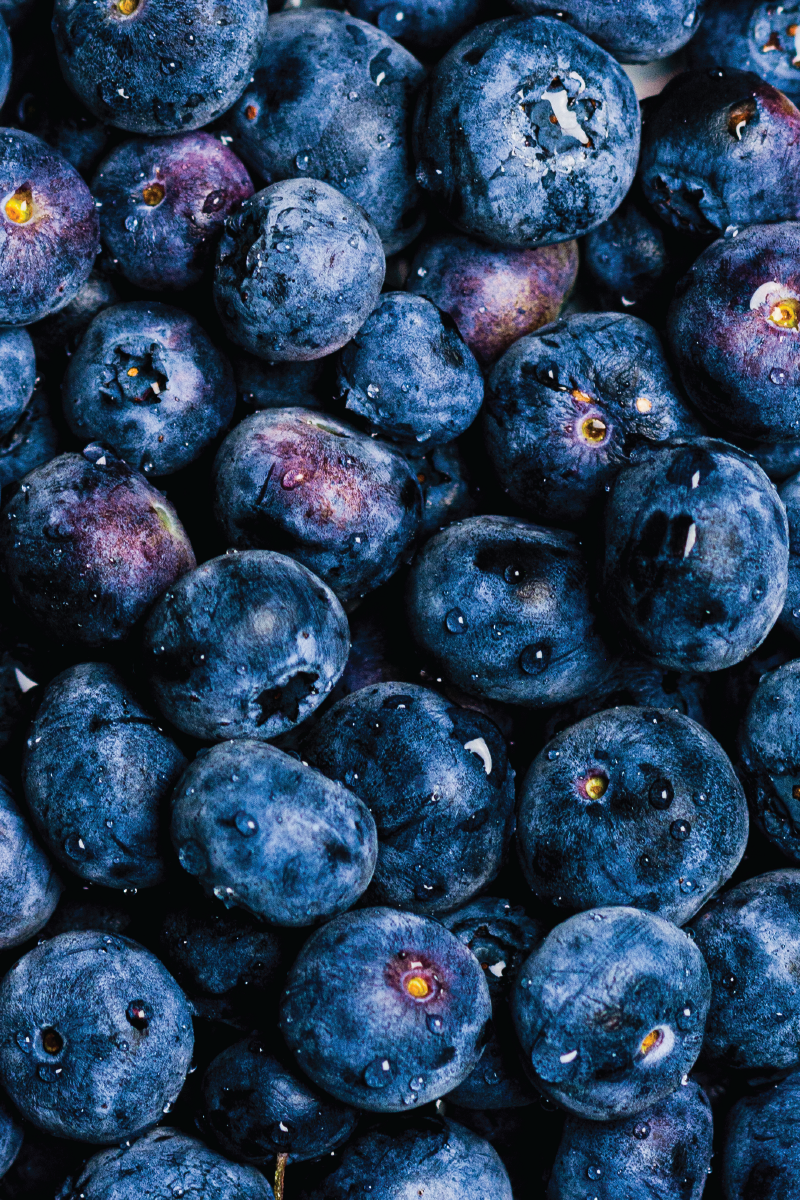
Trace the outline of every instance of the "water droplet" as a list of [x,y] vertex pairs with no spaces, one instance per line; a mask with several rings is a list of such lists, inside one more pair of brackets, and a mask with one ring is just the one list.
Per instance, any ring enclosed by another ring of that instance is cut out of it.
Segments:
[[602,1171],[600,1167],[596,1165],[589,1165],[587,1168],[587,1177],[591,1180],[596,1180],[600,1178],[602,1174]]
[[385,1087],[392,1081],[393,1075],[392,1065],[388,1058],[380,1056],[370,1062],[363,1072],[364,1081],[368,1087],[375,1088],[381,1088]]
[[685,1031],[692,1028],[697,1022],[697,1012],[695,1007],[692,1003],[687,1001],[682,1008],[678,1010],[676,1021],[678,1028]]
[[234,815],[234,823],[236,828],[242,836],[249,837],[253,836],[258,832],[259,828],[257,821],[251,815],[241,809]]
[[650,1135],[650,1127],[647,1121],[635,1124],[633,1131],[633,1136],[640,1140],[644,1140]]
[[298,170],[304,171],[309,169],[311,154],[311,150],[301,150],[295,157],[295,164]]
[[688,839],[691,833],[691,824],[687,821],[680,819],[672,822],[670,829],[671,836],[676,840],[681,841]]
[[428,1014],[426,1018],[426,1024],[429,1031],[436,1035],[442,1035],[444,1028],[444,1022],[442,1017],[436,1014]]
[[160,61],[161,72],[168,76],[172,76],[180,70],[182,65],[179,61],[167,58],[162,58]]
[[446,615],[445,621],[446,627],[451,633],[460,634],[466,631],[469,627],[465,617],[459,608],[452,608]]
[[178,848],[178,856],[180,864],[189,874],[196,875],[204,874],[208,867],[208,862],[205,850],[199,843],[193,840],[188,840]]
[[32,1040],[29,1035],[20,1032],[16,1034],[16,1042],[20,1049],[27,1053],[31,1052],[32,1044]]
[[770,382],[776,385],[781,386],[785,385],[789,379],[789,372],[783,369],[775,367],[769,373],[769,378]]
[[380,393],[380,386],[373,383],[369,383],[366,389],[367,395],[371,398],[376,398]]
[[40,1064],[37,1069],[38,1078],[44,1082],[51,1083],[56,1082],[62,1073],[63,1068],[48,1064]]
[[737,987],[737,978],[733,973],[728,973],[723,975],[720,981],[722,986],[727,990],[731,992],[735,992]]
[[139,222],[137,217],[131,214],[126,217],[124,223],[125,229],[133,233],[138,227]]
[[516,584],[520,583],[523,577],[523,573],[520,568],[512,564],[506,567],[503,573],[505,581],[510,584]]
[[519,655],[518,663],[521,670],[528,675],[535,675],[545,670],[549,664],[552,653],[551,647],[544,643],[526,646]]
[[672,785],[669,780],[663,779],[657,779],[650,787],[648,795],[649,803],[654,809],[661,810],[667,810],[671,805],[674,798],[674,790]]
[[409,1085],[408,1085],[412,1092],[419,1092],[423,1087],[425,1083],[424,1076],[418,1075],[409,1079]]
[[359,96],[358,91],[353,90],[348,93],[348,98],[350,101],[354,101],[358,100]]
[[63,844],[66,854],[72,858],[78,860],[84,858],[87,852],[85,843],[81,836],[76,831],[68,835]]

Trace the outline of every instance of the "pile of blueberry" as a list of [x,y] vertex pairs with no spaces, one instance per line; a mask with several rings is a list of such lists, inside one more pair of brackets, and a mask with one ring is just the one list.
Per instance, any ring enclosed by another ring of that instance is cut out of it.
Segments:
[[800,1188],[800,268],[800,4],[734,0],[520,0],[186,0],[54,0],[0,1],[0,1200],[799,1200]]

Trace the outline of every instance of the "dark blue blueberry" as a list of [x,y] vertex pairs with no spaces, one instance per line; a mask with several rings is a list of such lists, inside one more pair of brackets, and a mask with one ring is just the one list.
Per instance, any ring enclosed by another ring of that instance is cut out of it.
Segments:
[[4,1177],[15,1161],[22,1146],[24,1135],[24,1130],[18,1118],[4,1101],[0,1100],[0,1178]]
[[573,239],[606,220],[622,200],[634,177],[639,147],[640,115],[633,86],[617,62],[604,50],[559,20],[519,17],[480,25],[464,38],[438,63],[423,85],[415,118],[414,149],[418,164],[417,177],[449,219],[461,230],[497,245],[524,248]]
[[688,50],[689,64],[695,68],[724,68],[729,70],[753,72],[796,102],[800,99],[800,78],[798,74],[797,9],[792,5],[782,6],[760,0],[709,0],[702,25]]
[[316,709],[342,673],[349,649],[348,622],[334,593],[308,569],[288,557],[264,551],[246,551],[215,558],[191,572],[161,596],[146,623],[143,636],[144,668],[153,698],[165,716],[180,729],[201,739],[218,740],[242,737],[268,739],[294,727]]
[[36,364],[34,347],[29,334],[25,329],[0,329],[0,439],[8,435],[19,420],[33,393],[36,382]]
[[589,516],[637,444],[699,433],[699,425],[678,392],[656,331],[638,318],[620,314],[592,313],[570,316],[515,342],[489,374],[483,426],[488,453],[503,489],[526,514],[550,523],[575,524]]
[[61,438],[54,425],[52,408],[44,392],[37,388],[15,424],[0,441],[0,490],[9,484],[16,483],[37,467],[42,466],[55,457],[60,448]]
[[431,914],[450,911],[467,902],[496,876],[505,856],[513,825],[514,779],[503,738],[491,721],[476,711],[458,707],[440,695],[417,685],[387,682],[364,688],[338,701],[314,725],[302,748],[303,755],[328,776],[341,781],[366,803],[377,824],[379,844],[377,869],[367,896],[371,902]]
[[[703,16],[706,0],[628,0],[624,3],[612,0],[558,0],[558,16],[603,47],[623,63],[648,63],[674,54],[692,38]],[[528,16],[553,15],[553,0],[511,0],[511,6],[515,11]]]
[[163,881],[162,830],[165,802],[187,762],[181,752],[141,705],[114,668],[104,663],[85,663],[65,670],[47,686],[29,733],[23,767],[23,780],[27,802],[43,840],[56,858],[82,879],[114,888],[150,887]]
[[429,57],[432,51],[447,49],[473,26],[490,15],[491,5],[488,0],[437,0],[436,4],[428,0],[354,0],[350,7],[355,16],[376,25],[388,35],[408,45],[417,52]]
[[0,106],[4,103],[8,94],[12,78],[12,69],[13,51],[12,44],[2,10],[0,8]]
[[106,307],[92,320],[70,362],[62,386],[64,412],[73,434],[83,442],[95,440],[111,448],[134,467],[153,477],[172,473],[192,462],[231,420],[237,395],[231,366],[190,313],[157,302],[135,301]]
[[0,0],[0,14],[3,18],[8,29],[12,30],[16,28],[24,18],[28,15],[37,0]]
[[408,617],[414,639],[447,679],[470,694],[511,703],[538,707],[567,702],[601,685],[613,661],[598,632],[591,604],[588,571],[579,543],[571,534],[539,527],[505,517],[479,516],[448,527],[428,541],[413,564],[407,592]]
[[218,451],[212,474],[216,517],[228,547],[282,550],[306,565],[330,585],[343,602],[356,598],[385,582],[409,556],[421,520],[421,493],[413,469],[399,453],[342,421],[304,408],[265,409],[243,420],[227,437]]
[[[800,468],[800,441],[782,442],[753,442],[739,437],[736,442],[756,459],[773,482],[782,482],[795,475]],[[790,520],[790,544],[791,542],[791,518]],[[784,498],[784,504],[789,508]]]
[[780,489],[779,494],[786,511],[789,531],[789,549],[788,584],[785,603],[780,619],[781,626],[800,638],[800,473],[789,478]]
[[328,358],[294,362],[268,362],[236,347],[231,347],[231,360],[240,400],[250,409],[294,407],[325,408],[334,391],[333,357]]
[[652,911],[680,925],[689,920],[733,873],[744,854],[748,833],[748,813],[744,792],[728,757],[707,731],[684,715],[643,708],[625,707],[604,710],[557,735],[534,760],[521,786],[517,822],[518,848],[524,873],[536,897],[574,912],[604,905],[627,905]]
[[714,671],[740,662],[760,645],[781,613],[787,589],[788,533],[786,513],[775,489],[753,458],[727,443],[703,439],[635,453],[632,464],[617,475],[606,509],[604,580],[606,598],[638,650],[660,665],[682,671]]
[[[0,950],[22,944],[42,929],[53,913],[63,889],[48,857],[36,840],[25,813],[21,809],[7,781],[0,776],[0,907]],[[2,1119],[0,1119],[0,1175],[2,1171]]]
[[39,945],[16,963],[0,985],[0,1081],[23,1116],[41,1129],[60,1136],[100,1144],[117,1143],[158,1122],[180,1092],[191,1061],[193,1042],[191,1015],[182,991],[158,960],[145,949],[127,938],[94,932],[65,933]]
[[101,270],[94,269],[87,281],[71,301],[56,313],[29,327],[36,351],[37,358],[48,364],[57,363],[61,366],[63,360],[73,354],[92,320],[104,309],[118,302],[119,296],[114,286]]
[[420,63],[386,33],[345,13],[313,9],[299,12],[285,11],[272,19],[256,73],[228,119],[237,152],[269,183],[292,178],[321,180],[337,188],[368,212],[389,255],[411,243],[424,223],[409,145],[409,125],[415,91],[425,75]]
[[253,192],[253,185],[242,163],[229,149],[209,133],[187,133],[155,141],[143,138],[130,140],[115,148],[99,167],[91,185],[99,208],[101,238],[124,276],[135,285],[152,290],[181,289],[200,281],[210,261],[225,219]]
[[308,939],[290,973],[281,1008],[281,1030],[304,1073],[339,1100],[369,1110],[394,1113],[438,1098],[461,1082],[480,1058],[492,1009],[481,967],[470,951],[443,926],[425,917],[374,907],[336,917]]
[[402,452],[414,471],[422,493],[422,520],[419,529],[419,538],[424,540],[448,525],[474,515],[478,507],[471,476],[457,442],[432,447],[427,452],[406,446]]
[[0,529],[0,544],[9,583],[17,603],[53,638],[98,647],[124,639],[162,591],[195,565],[193,551],[172,505],[146,479],[100,446],[90,446],[81,454],[67,453],[30,472],[6,504]]
[[745,784],[752,811],[763,832],[794,863],[800,863],[800,659],[763,674],[752,696],[739,732],[739,748],[745,772]]
[[722,1182],[725,1200],[795,1200],[800,1152],[800,1131],[797,1120],[800,1075],[794,1074],[755,1095],[747,1095],[734,1106],[728,1117],[722,1164]]

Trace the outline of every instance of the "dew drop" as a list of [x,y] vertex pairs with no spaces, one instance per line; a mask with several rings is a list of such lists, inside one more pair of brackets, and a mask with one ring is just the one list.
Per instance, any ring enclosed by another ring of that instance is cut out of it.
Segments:
[[676,840],[680,841],[684,841],[688,839],[691,833],[691,824],[687,821],[680,819],[672,822],[670,829],[671,836]]
[[429,1031],[436,1035],[442,1035],[444,1028],[444,1022],[442,1017],[436,1014],[429,1014],[426,1018],[426,1024]]
[[551,647],[544,643],[526,646],[519,655],[518,663],[521,670],[527,675],[537,675],[548,667],[552,654]]
[[239,810],[234,817],[234,823],[236,828],[243,837],[251,837],[258,833],[259,827],[257,821],[249,814],[243,810]]
[[65,840],[63,846],[67,855],[75,860],[79,860],[85,857],[87,851],[85,843],[81,836],[76,831],[68,835]]
[[635,1125],[633,1131],[634,1136],[639,1140],[644,1140],[650,1135],[650,1125],[646,1122],[642,1122]]
[[672,785],[669,780],[663,779],[658,779],[650,786],[648,797],[651,807],[658,810],[667,810],[671,805],[674,798],[674,790]]
[[789,372],[781,368],[774,367],[769,373],[769,379],[772,384],[779,386],[783,386],[788,382],[789,376]]
[[392,1066],[388,1058],[380,1056],[371,1061],[363,1072],[364,1081],[369,1088],[384,1088],[392,1081],[393,1075]]
[[461,610],[457,608],[453,608],[446,613],[445,622],[446,627],[451,633],[460,634],[464,632],[468,629],[468,624]]

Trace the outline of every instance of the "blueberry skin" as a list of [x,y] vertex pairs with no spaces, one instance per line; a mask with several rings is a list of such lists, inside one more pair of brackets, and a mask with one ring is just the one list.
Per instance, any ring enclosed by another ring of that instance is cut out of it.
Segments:
[[651,911],[681,926],[732,876],[744,853],[748,835],[748,812],[744,791],[726,754],[710,734],[691,719],[678,713],[622,706],[600,712],[558,734],[534,760],[520,789],[516,839],[524,874],[536,897],[573,912],[606,905],[626,905]]
[[93,199],[86,184],[71,164],[37,137],[17,129],[0,129],[0,193],[3,197],[0,230],[0,325],[27,325],[63,308],[86,283],[99,247],[99,223]]
[[[606,508],[604,586],[607,603],[614,608],[629,637],[641,652],[662,666],[684,671],[715,671],[742,661],[762,643],[780,614],[787,591],[788,533],[786,513],[774,487],[752,457],[726,443],[700,438],[692,442],[674,443],[638,455],[615,479]],[[747,523],[742,523],[740,513],[748,512]]]
[[229,1161],[197,1140],[171,1129],[160,1128],[151,1131],[135,1142],[104,1151],[90,1159],[66,1200],[174,1200],[176,1186],[185,1200],[273,1200],[273,1191],[264,1177],[255,1169]]
[[51,405],[43,391],[37,388],[19,418],[11,429],[0,441],[0,491],[9,484],[18,482],[37,467],[44,465],[56,456],[60,449],[61,438],[54,425]]
[[73,299],[58,312],[31,326],[29,330],[33,339],[37,358],[49,364],[54,362],[61,366],[64,360],[74,353],[91,321],[104,309],[118,302],[120,298],[113,284],[101,269],[92,271],[87,281]]
[[434,5],[427,0],[410,0],[387,4],[385,0],[354,0],[350,9],[356,17],[376,25],[387,34],[408,45],[417,52],[429,57],[432,51],[447,49],[479,22],[489,16],[490,5],[487,0],[438,0]]
[[279,408],[259,411],[238,424],[221,445],[213,466],[214,513],[227,546],[285,551],[319,575],[344,602],[358,597],[385,582],[409,555],[421,522],[422,504],[420,489],[410,464],[390,447],[363,434],[345,422],[305,408]]
[[[58,903],[63,887],[47,855],[36,839],[28,819],[15,798],[9,783],[0,775],[0,872],[2,904],[0,908],[0,951],[20,945],[40,931],[50,918]],[[0,1148],[0,1164],[3,1156]]]
[[5,1176],[17,1157],[22,1146],[24,1135],[24,1130],[19,1120],[12,1112],[5,1102],[0,1101],[0,1178]]
[[800,1144],[797,1127],[798,1075],[794,1074],[763,1091],[742,1097],[733,1108],[728,1117],[722,1164],[722,1184],[726,1200],[791,1200],[796,1192],[797,1167]]
[[187,762],[174,742],[158,728],[157,720],[141,706],[117,671],[106,663],[84,663],[61,672],[46,688],[27,740],[22,770],[26,800],[41,836],[54,857],[82,879],[116,889],[150,887],[164,881],[161,828],[166,800]]
[[228,336],[234,343],[269,361],[301,361],[317,359],[339,349],[354,336],[376,304],[385,275],[385,259],[377,229],[366,212],[328,184],[316,180],[292,179],[265,188],[243,203],[238,213],[227,219],[218,248],[214,292],[216,306]]
[[340,700],[316,722],[302,746],[303,756],[331,778],[341,781],[367,804],[378,828],[378,865],[367,895],[368,901],[435,916],[463,905],[494,878],[502,865],[513,827],[514,777],[502,736],[492,722],[478,712],[458,707],[437,693],[413,684],[387,682],[365,687]]
[[72,431],[80,441],[96,440],[110,447],[134,467],[151,476],[168,475],[193,462],[229,423],[235,409],[236,391],[231,365],[190,313],[152,301],[134,301],[106,307],[91,322],[67,368],[62,385],[63,412]]
[[393,441],[426,447],[450,442],[469,427],[477,415],[483,400],[484,388],[482,372],[452,318],[423,297],[401,292],[386,292],[352,341],[341,351],[338,378],[340,398],[345,401],[345,408],[364,419],[372,431]]
[[[559,15],[573,27],[597,43],[622,63],[648,63],[675,54],[693,37],[703,16],[705,0],[634,0],[622,4],[612,0],[568,0],[559,10]],[[552,15],[553,10],[546,0],[511,0],[511,8],[524,16]]]
[[445,445],[431,447],[427,453],[410,447],[403,448],[404,455],[414,471],[422,493],[422,518],[418,535],[421,542],[448,525],[474,515],[478,506],[471,475],[457,442],[452,442]]
[[277,1155],[287,1154],[289,1163],[316,1158],[331,1152],[349,1139],[358,1121],[358,1112],[321,1093],[294,1070],[288,1068],[265,1049],[258,1034],[236,1043],[214,1058],[205,1072],[202,1083],[202,1125],[212,1132],[214,1140],[227,1155],[263,1168],[271,1167]]
[[712,1115],[708,1100],[698,1084],[690,1081],[657,1104],[633,1117],[601,1123],[568,1116],[547,1190],[547,1200],[586,1200],[587,1180],[601,1180],[595,1185],[608,1200],[642,1200],[649,1195],[664,1200],[701,1200],[710,1168],[712,1149]]
[[576,238],[607,219],[622,200],[633,180],[639,150],[640,114],[633,86],[616,61],[605,51],[559,20],[520,17],[488,22],[469,33],[439,62],[422,86],[414,122],[413,143],[418,165],[417,178],[449,219],[462,231],[496,245],[523,249]]
[[420,63],[385,32],[347,14],[318,8],[297,12],[283,12],[272,18],[256,73],[229,118],[236,151],[268,184],[284,179],[317,179],[334,186],[365,211],[374,223],[387,255],[401,250],[417,236],[425,222],[409,144],[409,127],[414,95],[425,74]]
[[192,1016],[180,988],[153,954],[128,938],[87,931],[62,934],[36,947],[17,962],[0,984],[0,1081],[23,1116],[39,1128],[59,1136],[97,1144],[112,1144],[135,1135],[162,1118],[164,1105],[173,1104],[186,1078],[193,1050]]
[[0,10],[0,104],[4,103],[8,94],[12,78],[13,52],[11,40],[2,10]]
[[534,249],[514,250],[485,245],[465,236],[454,233],[440,235],[421,244],[410,267],[407,290],[426,297],[452,317],[470,349],[483,368],[488,367],[518,339],[557,318],[574,285],[578,269],[578,244],[570,241]]
[[[800,468],[800,441],[784,442],[751,442],[745,439],[737,439],[738,443],[757,460],[772,481],[778,483],[788,480],[790,476],[794,476]],[[788,513],[788,501],[784,500],[785,505]],[[791,520],[790,522],[790,543],[791,541]]]
[[512,993],[512,1013],[530,1077],[542,1092],[572,1113],[590,1120],[606,1121],[633,1115],[661,1101],[678,1087],[700,1053],[711,994],[708,969],[695,943],[681,930],[659,916],[629,907],[598,908],[572,917],[554,929],[522,966]]
[[250,409],[297,407],[324,409],[333,394],[333,357],[306,361],[270,363],[236,347],[230,347],[230,356],[240,400]]
[[763,833],[795,864],[800,863],[800,741],[796,725],[800,717],[800,659],[763,674],[752,695],[739,732],[739,748],[746,789],[752,812]]
[[161,592],[195,565],[193,552],[173,507],[146,479],[101,446],[89,446],[82,454],[66,453],[29,473],[3,509],[0,544],[9,583],[17,604],[33,617],[40,629],[56,639],[97,647],[123,640]]
[[478,516],[448,527],[427,542],[412,565],[407,592],[407,614],[413,637],[449,681],[470,694],[510,703],[538,707],[569,701],[600,685],[612,666],[612,656],[599,635],[591,605],[587,566],[576,538],[567,532],[546,529],[506,517]]
[[610,313],[587,313],[567,317],[515,342],[490,372],[483,414],[483,430],[488,454],[503,489],[527,516],[563,525],[575,525],[589,517],[638,442],[699,434],[701,427],[680,396],[655,330],[636,317]]
[[695,942],[707,961],[712,985],[712,1000],[705,1031],[704,1056],[708,1061],[727,1070],[794,1069],[800,1062],[797,1033],[800,1028],[800,999],[797,992],[794,964],[800,951],[800,870],[783,869],[753,878],[717,896],[691,924]]
[[111,125],[138,134],[159,135],[198,129],[228,110],[241,94],[254,69],[266,35],[268,11],[264,0],[229,0],[222,22],[212,0],[195,0],[180,24],[170,0],[139,1],[128,14],[121,1],[98,9],[91,0],[57,0],[52,27],[62,72],[69,86],[92,113]]
[[796,24],[796,13],[787,6],[778,13],[776,5],[750,0],[709,0],[703,24],[688,48],[688,63],[694,69],[713,68],[756,73],[769,85],[778,89],[796,103],[800,98],[800,85],[794,60],[797,55],[794,32],[789,33],[789,27]]
[[33,393],[37,378],[35,353],[33,343],[27,330],[23,329],[0,329],[0,439],[9,434],[22,415]]
[[172,804],[171,837],[182,866],[200,882],[206,891],[229,905],[241,907],[256,917],[281,926],[306,926],[348,910],[365,891],[373,874],[378,851],[376,825],[368,809],[355,794],[284,752],[256,740],[237,740],[218,745],[194,759],[176,785]]
[[480,965],[469,950],[437,922],[410,913],[372,907],[339,916],[310,936],[291,970],[281,1005],[281,1031],[304,1073],[339,1100],[370,1111],[401,1112],[444,1095],[464,1079],[480,1058],[492,1009]]
[[143,629],[143,668],[155,703],[177,728],[200,739],[218,740],[242,737],[266,740],[293,728],[314,711],[342,674],[349,648],[348,623],[336,595],[314,574],[287,556],[264,551],[234,552],[206,562],[169,589],[155,605]]
[[736,237],[719,239],[704,251],[678,286],[668,317],[668,339],[683,386],[699,413],[728,436],[739,436],[762,441],[798,441],[800,394],[800,381],[796,377],[795,348],[800,332],[800,276],[796,263],[800,250],[800,222],[785,222],[772,225],[755,225],[741,231]]
[[233,152],[207,132],[183,133],[156,141],[143,138],[132,139],[116,147],[100,165],[92,181],[92,193],[100,204],[100,228],[102,241],[114,257],[123,275],[136,286],[153,290],[183,289],[200,281],[212,259],[214,248],[225,219],[255,190],[246,169]]
[[779,621],[782,627],[800,638],[800,474],[793,476],[780,487],[779,496],[786,510],[789,532],[789,550],[788,583],[785,603]]

